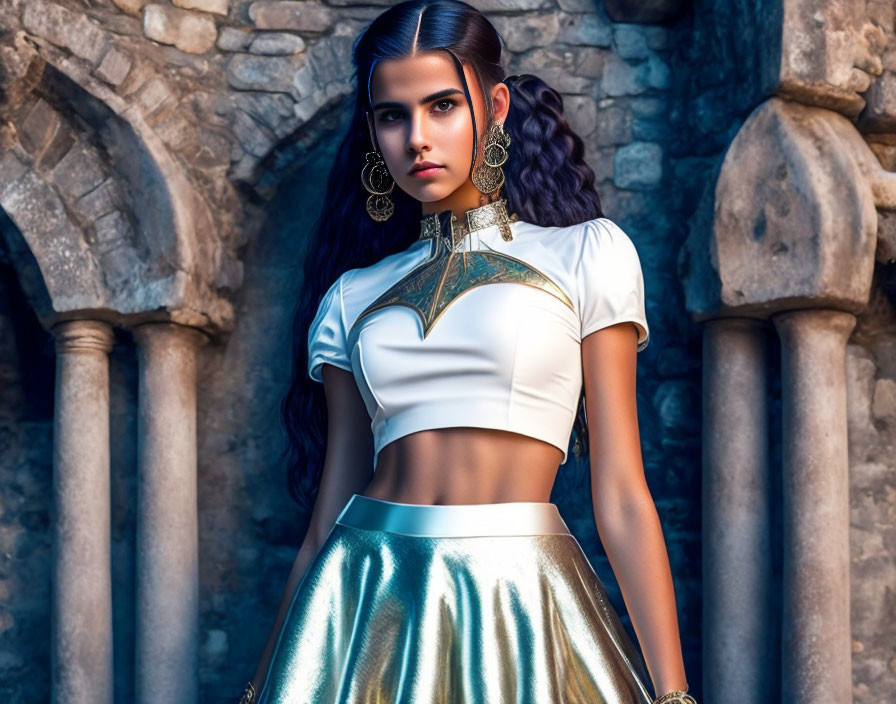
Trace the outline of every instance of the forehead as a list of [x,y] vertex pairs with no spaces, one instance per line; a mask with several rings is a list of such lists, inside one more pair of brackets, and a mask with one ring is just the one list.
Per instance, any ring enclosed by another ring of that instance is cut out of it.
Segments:
[[[445,51],[433,51],[407,57],[383,59],[378,62],[371,77],[371,97],[374,103],[382,100],[414,102],[426,95],[445,88],[454,87],[462,91],[462,86],[454,61]],[[471,76],[468,67],[463,67],[468,84],[472,89]]]

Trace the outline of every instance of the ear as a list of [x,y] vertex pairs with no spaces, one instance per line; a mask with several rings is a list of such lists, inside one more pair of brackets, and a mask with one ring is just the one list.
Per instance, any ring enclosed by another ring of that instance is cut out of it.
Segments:
[[502,82],[498,82],[492,89],[491,94],[493,105],[494,117],[495,121],[503,124],[508,114],[510,105],[509,90],[506,84]]

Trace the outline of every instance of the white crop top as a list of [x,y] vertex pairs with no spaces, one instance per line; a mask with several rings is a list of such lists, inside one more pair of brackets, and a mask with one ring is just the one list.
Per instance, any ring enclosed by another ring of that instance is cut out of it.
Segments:
[[468,232],[459,243],[460,251],[496,251],[535,269],[544,285],[529,285],[516,281],[483,281],[453,298],[433,320],[425,336],[422,317],[409,305],[388,304],[370,311],[364,310],[413,269],[427,261],[435,250],[435,239],[419,239],[403,252],[389,255],[370,267],[347,270],[325,292],[308,334],[308,373],[313,380],[322,381],[321,364],[331,364],[352,372],[370,416],[375,448],[374,468],[381,448],[398,438],[427,428],[474,427],[501,429],[540,439],[561,449],[565,461],[582,385],[581,341],[588,333],[627,320],[637,325],[639,353],[649,342],[640,259],[630,238],[610,219],[599,218],[568,227],[544,227],[518,220],[511,223],[512,241],[503,240],[497,224]]

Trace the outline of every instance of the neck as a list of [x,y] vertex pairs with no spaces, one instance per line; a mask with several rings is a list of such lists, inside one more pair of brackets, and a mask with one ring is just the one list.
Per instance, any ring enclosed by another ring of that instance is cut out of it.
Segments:
[[498,192],[488,195],[481,193],[473,184],[469,178],[465,183],[446,198],[436,201],[422,203],[422,214],[425,215],[450,210],[461,222],[465,222],[465,215],[467,211],[498,200],[499,196]]

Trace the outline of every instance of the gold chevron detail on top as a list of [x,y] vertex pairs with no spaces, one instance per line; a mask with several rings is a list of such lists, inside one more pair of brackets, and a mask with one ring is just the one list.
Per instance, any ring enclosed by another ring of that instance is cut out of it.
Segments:
[[520,259],[492,250],[453,251],[447,243],[447,237],[434,237],[435,254],[409,272],[374,301],[358,316],[353,325],[369,314],[391,305],[402,305],[410,308],[417,313],[422,322],[424,339],[447,308],[463,294],[479,286],[498,283],[518,283],[546,291],[574,310],[573,304],[565,292],[543,273]]

